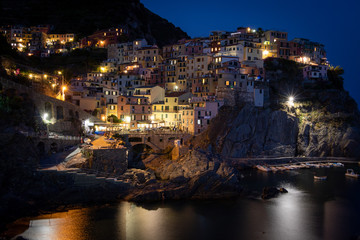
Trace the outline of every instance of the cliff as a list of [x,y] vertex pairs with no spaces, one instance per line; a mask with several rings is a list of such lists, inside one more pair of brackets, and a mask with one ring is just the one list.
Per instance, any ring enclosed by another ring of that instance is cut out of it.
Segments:
[[20,0],[16,1],[8,0],[1,1],[0,16],[0,22],[4,25],[9,24],[14,25],[18,24],[29,25],[49,24],[54,26],[53,33],[67,33],[72,32],[84,36],[90,35],[97,30],[119,26],[125,26],[128,30],[131,39],[140,38],[145,38],[151,43],[155,43],[161,46],[167,44],[174,43],[178,40],[184,38],[188,38],[188,35],[179,28],[170,23],[166,20],[148,10],[139,0],[119,0],[115,1],[109,0],[94,3],[83,0],[69,0],[55,1],[33,0]]
[[[275,59],[270,59],[265,62],[267,79],[269,80],[270,102],[265,108],[257,108],[249,104],[240,103],[233,107],[224,107],[216,118],[212,120],[211,124],[207,131],[192,140],[193,145],[219,154],[226,158],[266,157],[293,157],[297,156],[314,157],[351,157],[360,158],[360,114],[356,103],[342,87],[337,79],[331,79],[327,82],[305,87],[302,80],[302,66],[290,61]],[[295,95],[295,107],[288,107],[287,102],[289,95]]]

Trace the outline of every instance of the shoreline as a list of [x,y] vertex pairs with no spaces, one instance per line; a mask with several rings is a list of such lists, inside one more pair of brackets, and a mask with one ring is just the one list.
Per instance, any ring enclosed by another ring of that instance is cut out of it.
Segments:
[[335,157],[275,157],[273,158],[227,158],[223,161],[225,161],[232,166],[239,169],[246,168],[250,168],[259,165],[280,166],[286,164],[314,163],[327,162],[339,162],[356,164],[360,164],[360,159],[355,158]]
[[[28,205],[25,209],[24,207],[25,212],[17,214],[15,212],[10,221],[2,221],[1,224],[5,224],[0,234],[0,239],[9,239],[21,233],[10,236],[5,236],[8,231],[6,226],[14,224],[18,220],[35,217],[43,215],[65,212],[78,209],[93,207],[100,207],[112,205],[119,203],[122,201],[133,202],[136,204],[155,202],[183,200],[181,199],[201,201],[205,200],[214,200],[252,197],[252,193],[247,189],[241,189],[243,191],[235,193],[225,192],[223,194],[211,195],[201,195],[190,197],[170,198],[155,200],[148,200],[145,198],[141,201],[136,201],[136,199],[127,199],[115,194],[109,195],[101,199],[94,199],[84,200],[84,198],[74,198],[72,203],[70,202],[62,204],[55,203],[51,204],[47,203],[43,205],[36,203],[33,205]],[[235,161],[224,160],[224,162],[237,169],[240,174],[243,170],[252,169],[255,165],[264,164],[273,166],[278,165],[306,163],[325,162],[341,162],[345,163],[358,164],[358,160],[351,158],[334,158],[336,157],[328,158],[306,158],[300,157],[296,158],[286,157],[280,158],[248,158]],[[171,188],[167,189],[164,185],[160,190],[164,192],[172,192]],[[83,189],[78,189],[77,195],[83,193]],[[134,189],[129,191],[136,193],[138,189]],[[107,189],[101,189],[104,191],[111,191],[111,188]]]

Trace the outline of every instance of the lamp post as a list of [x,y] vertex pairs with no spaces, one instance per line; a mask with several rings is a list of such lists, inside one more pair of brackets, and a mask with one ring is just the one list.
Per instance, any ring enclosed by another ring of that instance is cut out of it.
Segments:
[[66,86],[62,86],[62,100],[65,101],[65,94]]
[[49,135],[48,123],[49,123],[47,119],[49,115],[47,114],[49,113],[44,113],[42,117],[44,124],[45,122],[46,128],[46,132],[47,138]]
[[60,74],[61,80],[61,85],[63,86],[64,85],[63,80],[63,76],[61,71],[58,71],[59,76]]

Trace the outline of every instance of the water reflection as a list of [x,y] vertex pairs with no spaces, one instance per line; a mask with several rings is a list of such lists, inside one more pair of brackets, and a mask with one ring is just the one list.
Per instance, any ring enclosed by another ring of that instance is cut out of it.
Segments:
[[124,239],[128,240],[143,239],[171,240],[184,239],[303,239],[348,239],[359,234],[360,222],[357,215],[360,211],[360,181],[347,180],[344,176],[344,169],[329,169],[322,173],[328,175],[328,180],[321,182],[314,182],[313,177],[314,173],[310,170],[296,171],[279,174],[252,172],[246,173],[242,184],[260,192],[264,186],[273,186],[284,187],[290,192],[265,202],[259,198],[210,201],[178,201],[137,205],[133,203],[122,202],[115,206],[100,208],[90,208],[43,216],[31,220],[29,228],[21,236],[30,240],[55,239]]
[[60,240],[65,239],[89,239],[87,230],[91,224],[91,220],[89,216],[90,209],[83,209],[79,210],[74,210],[67,212],[58,213],[43,215],[39,218],[30,220],[29,229],[20,235],[27,239],[56,239]]

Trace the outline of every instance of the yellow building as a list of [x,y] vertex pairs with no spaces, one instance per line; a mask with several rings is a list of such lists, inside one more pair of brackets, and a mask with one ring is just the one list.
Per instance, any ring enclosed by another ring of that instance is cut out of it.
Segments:
[[181,114],[179,111],[179,105],[183,105],[188,103],[189,97],[190,99],[193,95],[189,92],[172,92],[174,93],[167,94],[162,102],[154,103],[152,108],[153,112],[153,117],[154,121],[160,122],[164,122],[164,126],[176,127],[180,127],[179,126],[181,122]]

